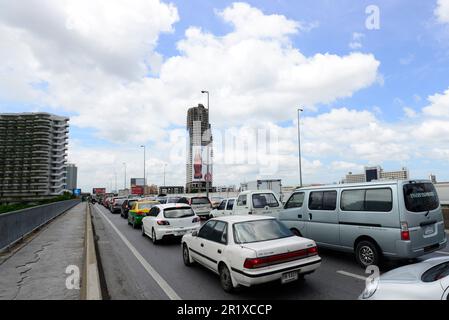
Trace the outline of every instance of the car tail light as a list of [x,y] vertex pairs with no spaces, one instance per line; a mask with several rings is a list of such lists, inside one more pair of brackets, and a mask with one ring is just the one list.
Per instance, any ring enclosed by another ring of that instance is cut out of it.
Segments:
[[307,249],[307,253],[310,257],[312,255],[316,255],[318,254],[318,250],[316,246],[312,247],[311,247]]
[[200,218],[199,217],[195,217],[192,221],[192,223],[195,223],[200,222]]
[[136,213],[136,215],[145,215],[145,212],[142,210],[137,210]]
[[409,231],[407,222],[401,222],[401,240],[407,241],[410,240],[410,233]]
[[157,223],[159,225],[170,225],[170,223],[168,221],[164,220],[158,220]]
[[286,262],[300,259],[305,258],[311,256],[317,255],[318,253],[317,246],[309,248],[300,250],[281,254],[258,258],[247,258],[244,263],[244,268],[249,269],[253,269]]

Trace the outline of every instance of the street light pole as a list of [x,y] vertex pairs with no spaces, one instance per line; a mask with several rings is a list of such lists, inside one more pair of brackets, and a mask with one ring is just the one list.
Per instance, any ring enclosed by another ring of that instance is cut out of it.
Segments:
[[300,187],[304,186],[303,185],[302,180],[302,172],[301,161],[302,163],[301,156],[301,149],[300,130],[300,112],[303,112],[303,109],[299,108],[297,109],[298,121],[298,125],[297,123],[298,131],[298,153],[299,171],[300,183]]
[[145,190],[146,182],[146,149],[145,145],[141,145],[140,147],[144,149],[144,165],[143,169],[145,170],[143,170],[144,174],[144,188]]
[[210,118],[210,114],[209,95],[209,91],[205,90],[202,90],[201,93],[206,93],[207,95],[207,100],[208,120],[208,127],[209,133],[208,137],[207,156],[207,171],[206,190],[206,196],[209,197],[210,179],[211,179],[210,168],[209,169],[210,163],[210,152],[209,148],[210,148],[211,137]]
[[164,164],[164,177],[163,175],[164,181],[163,180],[164,184],[164,188],[166,185],[165,175],[166,173],[166,168],[167,164]]
[[123,163],[124,167],[124,190],[126,190],[126,171],[127,167],[126,169],[126,163],[125,162]]

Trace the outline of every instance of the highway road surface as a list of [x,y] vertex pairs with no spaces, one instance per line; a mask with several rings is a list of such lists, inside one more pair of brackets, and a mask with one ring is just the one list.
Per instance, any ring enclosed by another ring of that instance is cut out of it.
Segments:
[[[244,288],[239,292],[232,294],[226,293],[222,289],[217,275],[197,264],[192,267],[187,267],[183,264],[180,241],[165,241],[157,245],[153,245],[150,239],[142,236],[140,229],[134,229],[118,214],[112,214],[102,206],[97,203],[92,211],[94,224],[103,273],[102,278],[107,287],[108,299],[183,299],[195,300],[226,299],[357,299],[365,287],[365,277],[364,270],[355,262],[354,255],[320,249],[320,254],[322,261],[321,267],[313,274],[306,276],[305,281],[291,283],[284,285],[277,283],[272,283],[251,288]],[[420,261],[435,256],[449,255],[449,250],[447,249],[421,257]],[[400,266],[398,263],[389,263],[380,271],[385,271]]]

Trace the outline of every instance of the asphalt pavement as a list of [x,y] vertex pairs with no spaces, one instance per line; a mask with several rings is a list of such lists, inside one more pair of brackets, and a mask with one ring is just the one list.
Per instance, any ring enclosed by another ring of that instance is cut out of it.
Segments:
[[[183,263],[180,242],[173,240],[154,245],[148,237],[143,237],[140,229],[134,229],[118,214],[112,214],[105,208],[97,203],[92,211],[94,223],[105,281],[110,299],[187,299],[200,300],[229,299],[233,300],[244,299],[345,299],[357,299],[364,288],[366,275],[362,268],[356,263],[353,255],[344,253],[320,249],[320,254],[322,261],[321,267],[313,274],[306,276],[305,281],[295,282],[283,285],[279,283],[271,283],[249,288],[245,288],[236,293],[230,294],[223,291],[217,275],[197,264],[192,267],[186,267]],[[447,247],[444,252],[423,256],[420,260],[435,256],[449,254]],[[385,271],[400,266],[396,263],[389,263],[382,269]]]
[[83,256],[86,210],[86,203],[80,203],[51,222],[32,238],[25,241],[20,248],[13,252],[0,255],[0,299],[11,300],[80,300],[80,280],[83,264]]

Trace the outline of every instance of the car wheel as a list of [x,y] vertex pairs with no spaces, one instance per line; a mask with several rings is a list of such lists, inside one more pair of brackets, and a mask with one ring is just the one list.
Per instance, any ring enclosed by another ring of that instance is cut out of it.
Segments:
[[355,252],[357,262],[364,268],[365,268],[371,265],[378,265],[380,260],[380,253],[378,248],[373,242],[369,241],[362,241],[357,244]]
[[299,231],[297,229],[293,228],[291,230],[294,235],[300,237],[301,237],[301,235]]
[[226,265],[222,264],[220,267],[219,273],[220,277],[220,282],[222,287],[225,292],[232,292],[233,290],[233,286],[230,272]]
[[190,257],[189,250],[187,244],[184,243],[183,246],[183,260],[185,265],[188,266],[192,266],[193,263],[190,261]]
[[158,242],[154,228],[152,230],[152,240],[153,244],[158,244],[159,240]]

